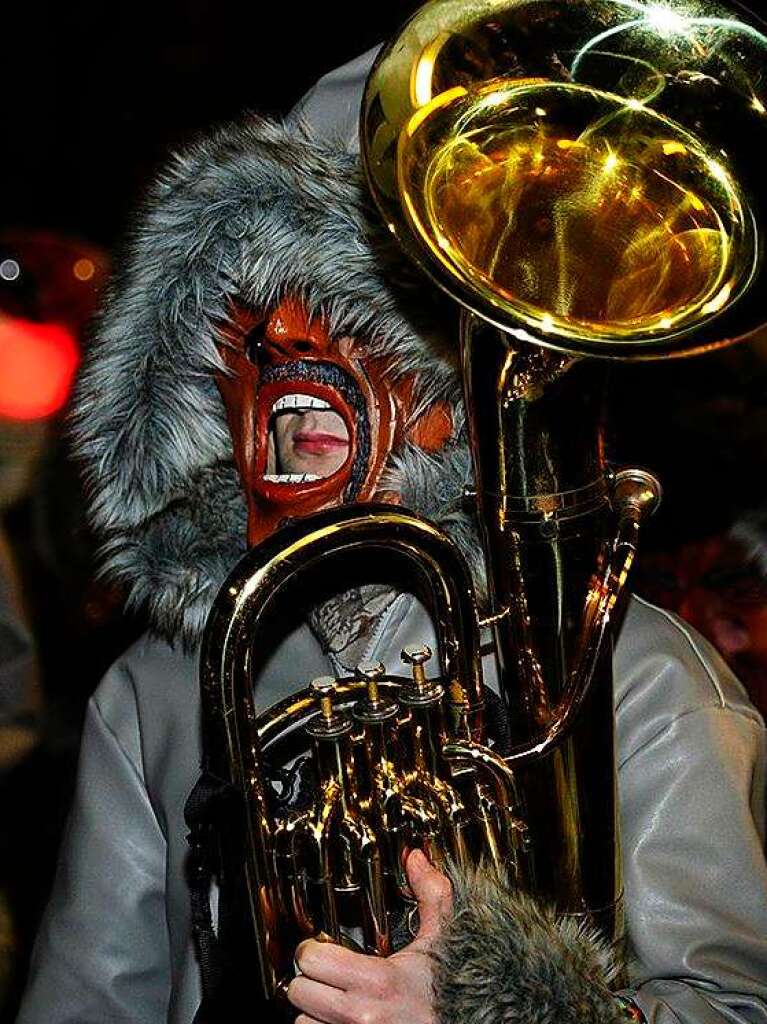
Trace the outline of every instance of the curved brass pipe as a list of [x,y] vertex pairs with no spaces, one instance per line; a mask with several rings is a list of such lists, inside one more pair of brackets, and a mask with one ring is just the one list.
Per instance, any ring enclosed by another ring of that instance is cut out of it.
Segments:
[[439,641],[441,666],[456,719],[462,722],[467,736],[481,740],[483,699],[479,637],[472,586],[465,564],[447,537],[433,525],[390,505],[338,507],[289,525],[245,556],[219,593],[207,623],[201,654],[201,675],[208,770],[221,779],[229,779],[244,796],[248,854],[246,870],[263,990],[272,999],[291,966],[296,927],[287,914],[273,858],[275,826],[270,812],[261,763],[261,748],[251,673],[252,640],[262,620],[283,592],[321,558],[357,551],[364,554],[377,547],[406,562],[426,584],[432,596],[434,623]]

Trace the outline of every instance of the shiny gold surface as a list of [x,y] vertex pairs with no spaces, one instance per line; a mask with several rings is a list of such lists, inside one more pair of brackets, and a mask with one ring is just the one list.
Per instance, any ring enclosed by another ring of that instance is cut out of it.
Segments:
[[[462,364],[478,506],[491,598],[490,613],[511,740],[504,764],[513,773],[526,824],[527,888],[553,900],[565,914],[589,913],[617,941],[621,931],[621,869],[617,831],[610,651],[613,616],[633,562],[640,519],[655,505],[660,491],[652,478],[634,470],[613,477],[605,462],[599,366],[576,357],[639,358],[692,354],[744,337],[762,325],[767,273],[763,256],[767,185],[754,149],[767,143],[765,92],[767,44],[760,23],[746,11],[712,3],[629,0],[432,0],[420,8],[381,54],[369,77],[363,102],[360,139],[366,173],[381,214],[409,256],[466,309],[462,324]],[[453,764],[467,769],[481,758],[470,742],[447,744]]]
[[361,143],[370,186],[385,219],[413,259],[460,302],[502,327],[525,330],[538,343],[572,352],[621,358],[703,350],[748,335],[764,322],[759,297],[767,280],[762,239],[767,189],[755,152],[767,143],[766,39],[763,25],[746,10],[712,2],[614,0],[432,0],[418,10],[372,69],[363,104]]
[[617,341],[632,337],[651,345],[654,336],[697,325],[715,316],[749,286],[757,255],[751,214],[732,176],[688,132],[640,104],[581,86],[497,81],[469,92],[458,88],[418,111],[404,128],[399,143],[398,182],[409,222],[437,260],[499,312],[516,318],[533,332]]
[[[263,995],[268,1002],[277,998],[291,972],[295,947],[302,939],[316,934],[379,956],[393,951],[392,927],[415,906],[402,869],[405,851],[420,845],[435,864],[467,864],[489,858],[515,884],[550,893],[535,823],[544,809],[549,853],[565,840],[554,862],[561,908],[573,914],[590,913],[611,936],[620,928],[620,890],[616,865],[603,863],[605,849],[616,851],[615,841],[580,846],[579,823],[594,805],[611,833],[613,799],[611,762],[591,758],[593,771],[572,772],[579,755],[575,732],[585,717],[592,742],[597,735],[601,753],[612,748],[612,716],[583,714],[595,691],[594,679],[610,680],[597,670],[612,610],[633,557],[636,529],[652,501],[653,483],[648,475],[633,471],[621,477],[617,536],[599,577],[592,580],[570,679],[557,672],[544,681],[542,662],[534,674],[540,686],[534,728],[518,735],[506,757],[492,749],[483,723],[476,608],[466,571],[449,540],[430,524],[382,505],[323,512],[279,533],[247,555],[219,595],[207,625],[201,663],[207,764],[216,777],[229,778],[243,799],[247,845],[244,865]],[[383,544],[429,579],[441,648],[441,681],[426,672],[431,653],[424,645],[402,651],[411,678],[386,678],[381,665],[362,664],[356,679],[336,681],[326,676],[268,710],[256,714],[250,668],[250,648],[273,602],[312,565],[336,554]],[[276,815],[267,763],[283,764],[295,756],[297,735],[311,751],[317,784],[309,807]],[[522,790],[516,773],[542,761],[555,784],[557,815],[552,816],[550,798],[532,812],[529,786]],[[589,879],[594,846],[600,859],[596,881]],[[587,797],[583,782],[600,780]],[[531,655],[535,638],[528,636],[524,650]]]
[[[512,771],[498,754],[454,729],[448,693],[440,683],[426,676],[426,658],[414,661],[407,650],[402,659],[413,667],[413,677],[396,679],[376,673],[373,700],[369,677],[339,681],[331,690],[324,680],[258,716],[264,759],[280,759],[282,741],[299,727],[311,738],[319,785],[309,810],[287,813],[272,829],[282,904],[289,910],[302,937],[323,933],[336,942],[348,942],[350,931],[359,933],[359,949],[384,956],[392,951],[391,924],[415,905],[402,866],[406,851],[420,845],[436,864],[464,864],[487,856],[521,883],[525,861],[525,829],[517,816],[518,803]],[[465,770],[454,775],[451,765]]]
[[[467,855],[465,831],[470,820],[440,749],[448,736],[476,741],[483,736],[481,666],[474,596],[465,565],[449,540],[436,527],[392,506],[372,506],[330,509],[284,529],[245,555],[219,594],[206,626],[200,661],[206,762],[215,777],[229,780],[242,797],[245,826],[244,868],[261,990],[267,1002],[274,999],[292,968],[295,946],[304,936],[321,933],[337,941],[347,941],[350,930],[360,930],[362,948],[383,955],[390,951],[390,914],[393,899],[403,901],[401,855],[406,846],[422,845],[439,864],[449,854],[462,861]],[[252,645],[275,603],[314,565],[340,554],[368,553],[371,548],[384,549],[388,559],[403,561],[431,592],[434,623],[440,642],[440,674],[446,685],[427,680],[423,668],[426,651],[410,653],[416,677],[403,684],[374,676],[379,706],[371,706],[370,679],[335,682],[324,678],[259,716],[256,712],[251,671]],[[318,782],[316,797],[309,809],[277,819],[263,752],[273,757],[283,739],[293,740],[301,729],[312,747]],[[402,708],[402,718],[381,714],[380,702],[395,689]]]

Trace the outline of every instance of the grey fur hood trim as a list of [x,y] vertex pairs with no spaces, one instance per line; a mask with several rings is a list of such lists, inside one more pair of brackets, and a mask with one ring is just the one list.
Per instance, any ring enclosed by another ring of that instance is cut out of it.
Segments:
[[[427,284],[406,266],[371,210],[355,157],[311,139],[306,131],[254,118],[219,131],[178,156],[152,190],[130,240],[126,261],[112,284],[76,393],[73,437],[89,486],[92,521],[104,540],[105,572],[128,587],[130,604],[148,608],[153,628],[165,637],[195,644],[217,589],[244,550],[246,511],[233,465],[223,405],[213,376],[223,368],[218,349],[235,301],[264,309],[288,293],[300,295],[313,312],[323,312],[335,333],[365,335],[376,354],[396,354],[398,372],[417,374],[417,393],[422,405],[443,397],[459,412],[456,370],[438,339],[439,303]],[[464,479],[441,482],[441,493],[458,498]],[[398,472],[406,475],[411,453],[398,453]]]
[[432,949],[435,1007],[439,1024],[623,1024],[627,1018],[624,1009],[611,994],[608,987],[618,971],[605,943],[596,935],[569,918],[558,919],[554,912],[529,896],[509,889],[491,869],[481,868],[462,874],[452,871],[453,909]]

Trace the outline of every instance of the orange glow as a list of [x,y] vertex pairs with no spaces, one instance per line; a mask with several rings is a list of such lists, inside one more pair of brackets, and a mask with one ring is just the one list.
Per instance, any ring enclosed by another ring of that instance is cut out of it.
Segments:
[[45,418],[57,412],[67,400],[79,359],[77,344],[71,331],[63,325],[38,323],[10,317],[0,317],[0,417],[26,421]]
[[76,261],[73,267],[73,273],[76,279],[80,281],[85,282],[92,279],[95,273],[95,265],[90,259],[82,258]]

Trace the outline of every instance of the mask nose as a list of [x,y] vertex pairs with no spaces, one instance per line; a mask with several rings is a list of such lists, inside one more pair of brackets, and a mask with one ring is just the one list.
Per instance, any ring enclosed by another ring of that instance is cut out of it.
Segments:
[[265,353],[274,360],[278,361],[320,357],[327,353],[332,343],[326,327],[320,318],[310,318],[302,302],[292,298],[286,298],[270,314],[265,325],[262,342]]

